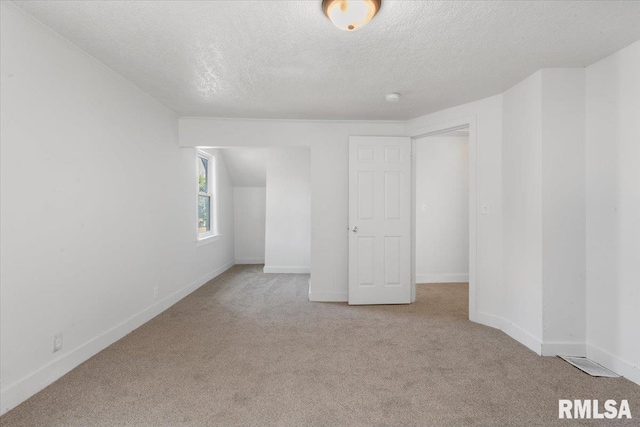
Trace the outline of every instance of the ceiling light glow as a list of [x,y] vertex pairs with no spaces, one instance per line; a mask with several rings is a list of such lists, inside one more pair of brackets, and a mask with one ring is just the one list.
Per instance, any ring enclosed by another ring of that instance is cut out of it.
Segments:
[[387,102],[398,102],[400,99],[400,94],[398,93],[390,93],[385,95],[385,98]]
[[345,31],[354,31],[366,25],[376,14],[379,10],[381,5],[381,0],[323,0],[322,7],[324,12],[331,21],[339,28]]

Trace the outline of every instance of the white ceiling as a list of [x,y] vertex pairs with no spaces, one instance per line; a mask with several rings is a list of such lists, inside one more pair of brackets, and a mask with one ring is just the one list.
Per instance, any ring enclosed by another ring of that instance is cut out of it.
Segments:
[[[640,2],[596,1],[570,2],[526,2],[506,1],[486,2],[384,1],[380,12],[369,25],[350,34],[336,29],[321,12],[321,1],[265,1],[180,1],[50,1],[16,2],[21,8],[183,116],[328,119],[406,119],[499,93],[543,67],[584,67],[640,39]],[[394,105],[383,100],[387,92],[401,92],[402,100]]]
[[244,147],[240,148],[227,148],[221,149],[230,176],[235,187],[266,187],[266,149],[262,148]]

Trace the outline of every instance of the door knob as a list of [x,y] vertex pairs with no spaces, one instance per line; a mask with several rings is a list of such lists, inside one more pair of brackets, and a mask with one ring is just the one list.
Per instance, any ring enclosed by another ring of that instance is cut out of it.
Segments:
[[359,232],[358,231],[358,227],[356,226],[354,226],[351,231],[355,233]]

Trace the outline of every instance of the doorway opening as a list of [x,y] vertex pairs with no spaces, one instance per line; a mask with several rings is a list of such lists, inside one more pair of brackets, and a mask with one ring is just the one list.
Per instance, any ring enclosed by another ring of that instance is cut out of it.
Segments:
[[217,159],[218,192],[223,200],[216,204],[221,221],[226,219],[228,237],[233,241],[232,247],[235,264],[257,265],[264,273],[285,274],[311,274],[311,222],[310,147],[272,147],[236,146],[231,147],[200,147],[200,150],[208,152]]
[[427,136],[416,140],[415,151],[415,198],[416,204],[415,219],[415,264],[414,273],[416,284],[416,300],[422,295],[426,298],[439,299],[445,305],[445,309],[467,318],[469,270],[469,177],[468,170],[469,136],[467,127],[439,134]]
[[447,298],[447,303],[451,310],[466,314],[465,305],[468,309],[468,319],[476,321],[476,200],[476,153],[475,116],[419,129],[412,136],[412,301],[416,301],[418,292]]

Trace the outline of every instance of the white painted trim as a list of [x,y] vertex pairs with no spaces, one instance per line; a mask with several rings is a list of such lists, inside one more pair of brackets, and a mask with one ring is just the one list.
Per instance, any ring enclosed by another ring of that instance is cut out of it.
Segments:
[[199,237],[196,243],[196,247],[199,247],[210,244],[221,239],[221,234],[217,234],[213,235],[214,234],[203,237]]
[[557,342],[552,342],[548,343],[542,343],[542,356],[566,356],[587,357],[586,343]]
[[[415,140],[425,137],[437,135],[468,126],[469,136],[469,251],[469,275],[468,279],[469,287],[469,320],[476,322],[478,317],[477,312],[477,266],[478,196],[478,180],[477,176],[479,152],[477,141],[477,115],[470,115],[434,124],[408,132],[408,136],[413,139],[412,150],[412,239],[412,276],[418,276],[414,273],[416,269],[415,254],[416,249],[415,230],[415,178]],[[413,280],[412,299],[415,299],[415,280]]]
[[308,282],[309,285],[308,288],[309,289],[308,294],[309,301],[314,302],[348,302],[348,292],[319,293],[312,292],[312,283],[310,278]]
[[286,266],[265,266],[262,272],[271,274],[275,273],[286,274],[310,274],[310,267]]
[[[195,222],[197,245],[199,247],[213,242],[219,240],[220,236],[219,228],[218,195],[218,187],[217,178],[218,172],[217,155],[208,152],[196,147],[195,154],[195,176],[194,183],[196,188],[195,207]],[[209,197],[209,223],[210,231],[200,233],[198,230],[199,222],[199,196]],[[200,192],[199,187],[199,158],[204,158],[208,161],[207,175],[206,179],[208,185],[207,192]]]
[[555,342],[544,343],[529,333],[518,326],[502,318],[482,312],[478,312],[472,321],[500,330],[538,354],[542,356],[549,356],[566,355],[583,357],[587,355],[587,347],[585,343]]
[[540,340],[523,329],[517,325],[509,321],[502,319],[502,324],[500,329],[505,333],[537,354],[542,356],[542,344]]
[[570,355],[572,356],[587,357],[597,363],[639,385],[640,385],[640,366],[635,365],[616,356],[591,344],[579,343],[557,342],[542,343],[536,338],[516,325],[499,317],[489,314],[481,312],[477,312],[474,318],[469,319],[489,327],[500,329],[512,338],[542,356]]
[[587,357],[597,363],[639,385],[640,385],[640,367],[618,357],[592,344],[587,344],[586,349]]
[[503,319],[494,315],[482,312],[477,312],[473,319],[470,315],[470,320],[483,325],[491,327],[497,329],[502,330],[502,324],[504,323]]
[[[471,126],[472,122],[475,126],[476,115],[470,115],[454,119],[449,120],[442,122],[432,124],[407,132],[409,137],[416,139],[423,137],[438,135],[462,128],[467,126]],[[471,136],[471,129],[469,129],[469,136]]]
[[469,274],[461,273],[456,274],[416,274],[416,284],[442,283],[467,283],[469,280]]
[[180,119],[190,120],[211,121],[242,122],[250,121],[253,122],[281,122],[288,123],[286,122],[299,123],[329,123],[348,124],[352,123],[357,124],[377,124],[381,123],[394,124],[405,124],[408,120],[352,120],[346,119],[342,120],[338,119],[287,119],[269,118],[235,117],[196,116],[181,116]]
[[264,258],[254,258],[256,259],[248,258],[236,258],[235,260],[235,264],[238,265],[249,265],[264,264],[265,261]]
[[88,359],[128,334],[164,311],[203,285],[232,267],[235,263],[231,261],[204,275],[192,283],[168,296],[76,348],[65,353],[61,352],[60,357],[45,365],[34,372],[9,385],[0,392],[0,416],[15,407],[57,380]]
[[416,139],[412,138],[411,143],[411,190],[411,234],[410,264],[411,278],[411,297],[410,302],[412,303],[416,302],[416,285],[418,282],[418,275],[416,271],[417,265],[416,259],[417,245],[417,217],[416,213],[417,197],[417,184],[416,161]]
[[518,326],[502,318],[487,313],[477,312],[470,320],[502,331],[515,340],[524,345],[539,355],[542,355],[542,344],[540,340]]
[[313,293],[309,290],[309,301],[314,302],[348,302],[348,292],[323,293]]

